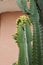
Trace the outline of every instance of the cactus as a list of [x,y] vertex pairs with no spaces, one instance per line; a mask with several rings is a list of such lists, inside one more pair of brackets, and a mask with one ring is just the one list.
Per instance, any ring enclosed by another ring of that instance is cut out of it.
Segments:
[[31,22],[28,17],[24,16],[22,16],[18,19],[17,20],[17,31],[14,37],[14,38],[16,41],[19,47],[20,54],[19,52],[19,54],[18,65],[29,65],[30,64],[31,65],[32,61],[32,45],[31,47],[32,35],[30,27],[31,23]]
[[41,57],[42,61],[41,59],[42,65],[43,65],[43,0],[35,0],[36,4],[37,7],[39,12],[40,18],[39,23],[40,21],[40,26],[41,38]]
[[39,11],[40,17],[40,21],[43,26],[43,0],[35,0],[37,7]]
[[[26,37],[27,38],[27,42],[25,41],[24,42],[26,42],[27,45],[26,46],[27,46],[27,49],[28,51],[26,52],[28,54],[27,56],[28,56],[28,62],[29,62],[29,64],[25,63],[25,60],[24,59],[25,59],[26,56],[25,57],[23,57],[19,55],[20,58],[19,58],[19,60],[18,60],[19,62],[18,62],[18,65],[43,65],[43,46],[42,46],[43,45],[43,27],[42,24],[40,23],[40,20],[41,20],[41,15],[40,12],[43,12],[43,8],[41,9],[40,2],[42,2],[42,0],[28,0],[30,2],[30,9],[28,9],[28,7],[27,7],[27,1],[26,0],[17,0],[17,2],[22,11],[28,15],[29,15],[29,21],[31,21],[32,25],[33,25],[33,45],[31,49],[31,45],[30,45],[31,43],[30,42],[31,42],[31,38],[32,36],[31,35],[32,34],[30,30],[30,26],[29,25],[27,25],[28,27],[25,29],[26,22],[25,25],[23,25],[23,31],[22,32],[19,32],[19,30],[21,30],[21,29],[18,29],[19,36],[21,34],[21,37],[19,41],[21,40],[21,38],[23,39],[25,36],[22,38],[22,36],[23,36],[22,33],[25,35],[23,32],[24,32],[24,28],[26,33],[27,33],[27,37]],[[21,43],[21,44],[22,47],[18,46],[23,49],[21,50],[20,54],[22,54],[23,53],[24,55],[25,51],[23,50],[24,49]],[[18,45],[20,44],[20,42],[17,41]],[[18,27],[20,26],[21,27],[21,25],[18,25]],[[26,30],[29,30],[26,32]],[[18,40],[19,38],[17,37]],[[28,38],[28,36],[30,37]],[[23,41],[23,40],[21,42]],[[40,10],[41,9],[41,10]],[[42,11],[41,10],[42,10]],[[20,22],[20,21],[19,22]],[[21,23],[20,23],[21,24]],[[28,28],[28,29],[27,29]],[[30,31],[30,32],[29,31]],[[31,34],[30,33],[31,33]],[[30,36],[29,35],[30,35]],[[29,41],[30,41],[30,42]],[[25,46],[25,45],[24,46]],[[23,61],[24,60],[24,61]]]

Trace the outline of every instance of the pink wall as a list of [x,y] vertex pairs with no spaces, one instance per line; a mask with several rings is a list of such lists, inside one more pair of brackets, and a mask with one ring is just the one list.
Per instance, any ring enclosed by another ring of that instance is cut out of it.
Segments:
[[18,58],[19,50],[17,45],[14,40],[12,36],[12,34],[14,34],[16,30],[16,20],[21,14],[22,16],[22,12],[15,12],[13,13],[5,13],[1,14],[1,35],[0,39],[1,37],[0,50],[0,65],[12,65],[12,63],[16,62]]
[[0,44],[1,42],[1,14],[0,16]]

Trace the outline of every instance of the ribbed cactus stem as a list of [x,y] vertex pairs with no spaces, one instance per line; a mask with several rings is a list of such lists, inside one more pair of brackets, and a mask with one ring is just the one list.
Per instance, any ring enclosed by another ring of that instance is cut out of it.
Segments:
[[30,14],[30,17],[33,24],[33,54],[32,59],[33,57],[32,61],[32,65],[41,65],[41,44],[40,33],[39,20],[39,14],[37,9],[36,4],[34,0],[30,0],[30,9],[32,14]]
[[26,16],[21,16],[17,21],[17,32],[15,36],[14,34],[14,39],[15,39],[19,47],[19,52],[18,65],[29,65],[30,64],[31,65],[32,61],[32,48],[31,44],[32,38],[31,28],[30,27],[31,23],[30,19]]
[[26,57],[25,62],[27,62],[26,65],[29,65],[29,61],[28,52],[28,47],[27,40],[26,31],[25,24],[24,27],[24,38],[25,42],[24,40],[25,46],[25,52],[26,56],[25,54]]
[[[27,5],[26,5],[26,0],[17,0],[17,2],[19,6],[22,9],[23,12],[27,13],[29,15],[31,22],[33,24],[33,53],[32,53],[32,64],[29,64],[29,65],[42,65],[42,63],[41,63],[41,54],[42,52],[41,52],[41,45],[43,42],[42,40],[43,39],[43,37],[41,36],[41,33],[43,35],[43,32],[42,32],[43,30],[40,30],[40,25],[39,25],[40,23],[39,23],[40,17],[39,17],[39,10],[38,10],[38,7],[36,6],[35,0],[29,0],[30,3],[30,9],[28,9]],[[38,1],[39,3],[43,1],[40,0],[40,2],[39,2],[39,0]],[[31,59],[28,60],[31,61]],[[39,4],[39,5],[41,5]],[[29,53],[30,54],[30,52]],[[42,26],[42,25],[41,25]],[[42,28],[42,27],[41,27]],[[28,33],[27,33],[28,34]],[[42,41],[42,42],[41,42]],[[29,46],[28,46],[29,47]],[[30,57],[31,57],[31,56]]]

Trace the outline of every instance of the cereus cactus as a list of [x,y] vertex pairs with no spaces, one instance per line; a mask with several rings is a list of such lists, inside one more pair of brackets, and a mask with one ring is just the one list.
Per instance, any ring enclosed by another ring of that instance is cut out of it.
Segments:
[[31,22],[27,16],[22,16],[18,19],[17,20],[17,31],[15,35],[14,34],[14,39],[15,39],[18,45],[19,49],[19,54],[18,65],[29,65],[30,64],[31,65],[32,61],[32,48],[31,43],[32,39],[32,35],[30,25],[31,27]]
[[[17,30],[18,34],[15,35],[18,37],[15,38],[17,43],[18,43],[19,49],[20,47],[20,52],[19,56],[18,65],[43,65],[43,27],[41,23],[42,20],[43,22],[43,14],[42,16],[43,12],[43,7],[42,6],[43,4],[41,4],[42,2],[42,0],[21,0],[17,0],[17,3],[23,12],[23,13],[27,13],[25,14],[29,15],[29,19],[25,18],[22,18],[24,19],[21,18],[19,19],[17,25],[18,23],[18,27]],[[33,26],[33,37],[32,35],[30,27],[31,22]],[[28,8],[27,3],[27,1],[30,3],[30,8]],[[33,40],[33,44],[31,47],[31,40]],[[24,23],[23,19],[26,21]],[[31,38],[32,36],[33,38],[34,39]],[[19,41],[18,42],[18,40],[19,40]],[[24,40],[25,40],[26,41],[24,41]],[[23,46],[22,44],[23,43]],[[19,44],[20,44],[20,45],[19,46]],[[24,52],[24,50],[25,50],[25,51]],[[23,41],[23,42],[22,42],[22,41]]]

